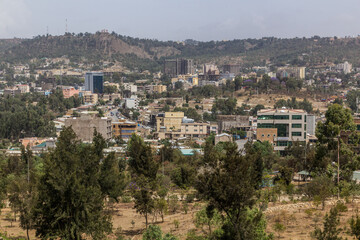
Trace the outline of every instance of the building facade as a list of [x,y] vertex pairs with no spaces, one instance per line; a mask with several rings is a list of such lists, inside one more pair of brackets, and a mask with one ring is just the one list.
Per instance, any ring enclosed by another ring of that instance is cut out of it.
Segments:
[[[281,151],[285,150],[286,147],[292,145],[292,143],[296,141],[301,142],[306,142],[307,117],[307,113],[303,110],[299,109],[284,109],[265,109],[258,111],[257,126],[257,137],[260,141],[262,139],[264,140],[273,138],[274,150]],[[268,130],[261,130],[266,129]]]
[[137,124],[135,122],[131,122],[126,120],[121,120],[118,122],[112,122],[112,126],[113,134],[114,137],[120,137],[123,139],[128,139],[133,135],[131,134],[136,133],[137,128]]
[[178,75],[188,74],[192,74],[194,73],[193,60],[191,59],[169,59],[164,61],[164,73],[167,75],[171,77],[175,77]]
[[103,73],[99,72],[89,72],[85,74],[85,89],[86,91],[90,91],[93,93],[103,93],[104,75]]
[[247,131],[250,129],[251,125],[250,118],[249,116],[233,115],[218,115],[217,119],[218,123],[218,129],[220,133],[222,132],[231,130],[232,128],[239,129],[244,130],[242,131]]
[[184,112],[166,112],[163,114],[159,114],[156,118],[156,123],[157,127],[156,128],[158,132],[163,131],[179,131],[181,128],[181,124],[184,117]]
[[71,126],[74,131],[79,139],[85,142],[92,142],[93,139],[94,129],[103,136],[106,141],[112,137],[112,129],[111,118],[103,117],[97,117],[96,114],[81,114],[81,116],[72,118],[65,119],[65,126],[67,127]]

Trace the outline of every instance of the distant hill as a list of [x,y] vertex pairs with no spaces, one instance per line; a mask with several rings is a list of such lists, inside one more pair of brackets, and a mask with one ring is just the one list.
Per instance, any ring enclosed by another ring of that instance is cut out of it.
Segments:
[[269,63],[279,65],[288,63],[301,66],[312,65],[327,62],[342,62],[346,60],[350,62],[355,66],[360,66],[360,38],[322,38],[321,37],[282,39],[271,37],[259,39],[249,39],[225,41],[219,41],[201,42],[190,40],[184,42],[164,41],[128,37],[112,33],[99,33],[94,34],[82,33],[75,35],[69,33],[61,36],[39,36],[32,39],[20,40],[0,40],[0,59],[10,62],[22,62],[34,58],[52,58],[66,56],[72,60],[86,59],[91,62],[96,62],[100,60],[113,60],[120,61],[125,66],[131,69],[137,67],[143,69],[157,70],[161,68],[164,58],[184,57],[195,59],[196,63],[213,62],[218,64],[231,63],[239,63],[245,66],[262,65]]
[[0,52],[3,52],[8,49],[20,44],[23,40],[21,39],[16,38],[14,39],[0,39]]

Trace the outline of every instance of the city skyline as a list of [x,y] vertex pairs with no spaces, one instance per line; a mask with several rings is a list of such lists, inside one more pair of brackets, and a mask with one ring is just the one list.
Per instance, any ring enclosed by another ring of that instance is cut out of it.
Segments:
[[356,11],[360,6],[360,2],[353,0],[346,0],[339,4],[333,0],[319,0],[315,2],[308,0],[300,1],[273,0],[275,1],[260,0],[255,2],[250,2],[230,0],[225,1],[213,0],[175,0],[171,1],[165,0],[148,1],[144,0],[127,1],[103,0],[105,1],[83,0],[72,1],[66,0],[59,2],[44,0],[0,0],[0,38],[29,38],[39,35],[49,34],[54,35],[63,35],[66,30],[71,33],[88,32],[94,33],[103,29],[132,37],[179,41],[187,39],[193,39],[201,41],[242,39],[247,38],[257,38],[273,36],[281,38],[310,37],[315,35],[331,37],[357,36],[360,32],[356,27],[360,22],[360,16]]

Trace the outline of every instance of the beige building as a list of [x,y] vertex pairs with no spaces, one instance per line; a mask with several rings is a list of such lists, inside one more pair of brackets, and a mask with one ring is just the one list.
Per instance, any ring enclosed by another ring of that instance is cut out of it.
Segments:
[[164,85],[147,85],[146,87],[145,85],[145,89],[147,92],[154,93],[160,93],[165,92],[167,91],[167,87]]
[[199,123],[196,122],[192,123],[182,123],[181,126],[181,137],[194,138],[202,138],[206,137],[208,133],[207,134],[209,124],[207,123]]
[[82,91],[84,92],[80,92],[79,95],[82,96],[85,104],[96,104],[98,101],[98,94],[94,93],[91,93],[91,91]]
[[121,95],[116,93],[112,93],[114,94],[104,94],[102,98],[105,102],[108,101],[113,101],[118,98],[121,99]]
[[158,132],[163,131],[179,131],[181,128],[182,121],[184,117],[184,112],[165,112],[165,114],[160,116],[156,117],[157,130]]
[[94,131],[94,129],[101,134],[104,138],[106,140],[110,139],[112,136],[112,127],[111,118],[101,117],[101,118],[96,116],[98,115],[94,114],[83,114],[79,117],[77,117],[66,119],[65,121],[65,125],[66,127],[71,126],[74,131],[79,139],[85,142],[92,142]]

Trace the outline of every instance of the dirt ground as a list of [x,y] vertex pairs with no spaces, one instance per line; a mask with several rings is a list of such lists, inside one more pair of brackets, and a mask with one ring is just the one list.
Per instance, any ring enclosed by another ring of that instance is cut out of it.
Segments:
[[[267,231],[274,233],[275,239],[294,240],[303,240],[312,239],[311,234],[315,229],[317,227],[323,230],[323,221],[324,217],[337,202],[338,200],[334,199],[326,202],[324,211],[321,206],[322,205],[316,206],[310,202],[303,202],[292,204],[281,204],[269,207],[265,212],[267,220]],[[346,203],[342,201],[347,206],[347,212],[340,212],[340,223],[338,227],[342,229],[341,236],[346,239],[355,239],[349,235],[349,220],[358,213],[360,205],[360,199],[356,199],[352,202]],[[279,233],[275,231],[274,226],[276,222],[279,222],[285,226],[285,230]]]
[[[257,105],[257,104],[261,104],[263,105],[267,108],[273,108],[276,102],[277,101],[281,99],[291,99],[291,96],[287,95],[277,94],[257,94],[250,96],[248,92],[241,91],[237,93],[241,93],[244,95],[242,96],[237,97],[238,103],[237,101],[238,106],[240,106],[244,103],[249,105],[253,107]],[[315,110],[319,109],[321,113],[327,110],[327,103],[316,100],[316,96],[311,96],[313,97],[308,96],[304,91],[300,92],[299,93],[296,97],[298,101],[303,101],[304,98],[308,98],[306,99],[311,102],[313,105],[314,110]]]
[[[304,240],[311,239],[310,233],[313,232],[316,226],[323,228],[322,222],[325,215],[336,202],[336,199],[327,201],[324,211],[320,206],[316,206],[309,202],[268,204],[269,206],[265,213],[267,221],[267,231],[274,233],[275,239],[294,240]],[[144,217],[136,213],[132,203],[121,203],[114,205],[113,218],[114,233],[118,227],[121,227],[122,232],[126,239],[130,238],[135,240],[140,239],[145,225]],[[192,220],[194,215],[199,207],[190,206],[187,214],[179,211],[176,214],[166,215],[163,224],[160,217],[154,222],[152,217],[149,218],[150,223],[154,223],[159,225],[165,234],[170,232],[182,239],[186,239],[186,235],[189,230],[195,228]],[[19,227],[19,222],[11,222],[7,220],[10,210],[7,208],[2,211],[0,219],[0,232],[7,232],[9,237],[25,237],[26,232]],[[360,207],[360,198],[350,203],[344,203],[347,207],[347,211],[342,213],[340,219],[340,228],[342,228],[341,236],[352,240],[349,234],[349,226],[348,222],[351,217],[355,215]],[[274,226],[277,221],[285,226],[285,230],[279,233],[275,231]],[[35,239],[35,231],[30,231],[31,239]],[[178,228],[175,227],[174,220],[180,221]],[[111,235],[108,239],[115,239],[115,235]]]
[[[142,233],[145,228],[145,219],[142,215],[138,214],[134,208],[134,203],[119,203],[112,206],[113,232],[115,233],[119,226],[122,230],[122,233],[127,240],[129,238],[134,240],[141,239]],[[149,224],[155,224],[159,225],[164,233],[171,233],[177,236],[181,239],[185,239],[188,230],[195,228],[192,220],[194,215],[199,210],[200,205],[189,204],[187,215],[179,209],[175,214],[164,215],[164,222],[161,222],[161,217],[159,216],[155,220],[152,215],[149,217]],[[9,208],[5,208],[1,210],[0,221],[0,233],[7,233],[7,236],[15,239],[20,238],[25,238],[26,234],[26,231],[20,228],[18,218],[16,222],[8,220],[14,217]],[[35,239],[35,230],[30,230],[30,239]],[[110,239],[116,239],[114,234],[108,237]],[[178,221],[179,225],[175,227],[174,221]],[[8,215],[11,214],[11,217]]]

